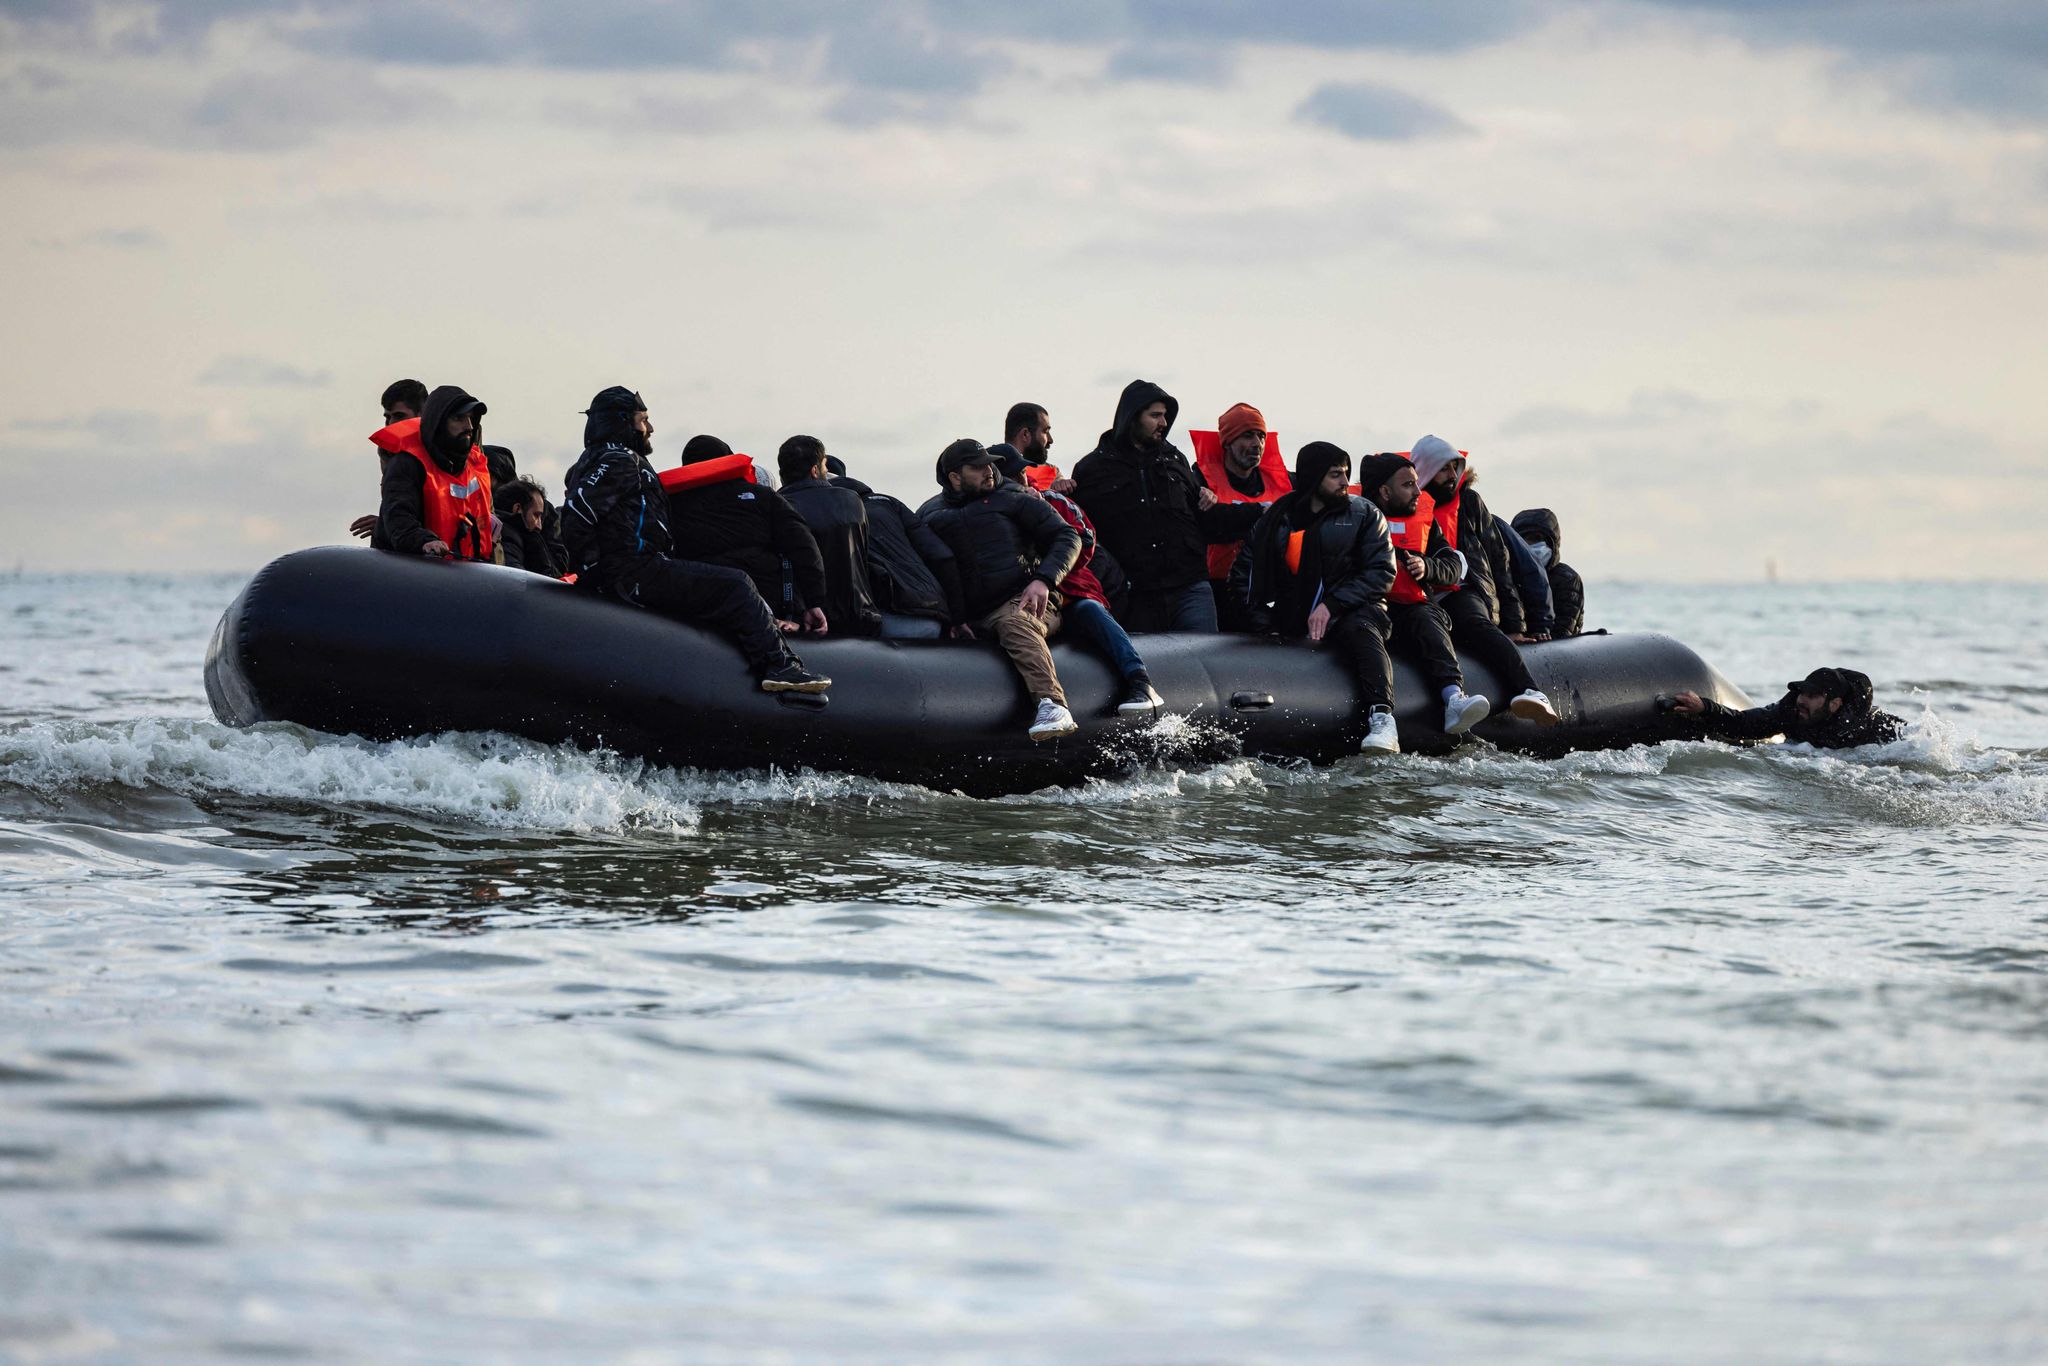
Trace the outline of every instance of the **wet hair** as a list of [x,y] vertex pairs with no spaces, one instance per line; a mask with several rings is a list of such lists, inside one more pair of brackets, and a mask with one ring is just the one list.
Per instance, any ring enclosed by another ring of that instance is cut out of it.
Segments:
[[692,464],[711,459],[727,457],[734,453],[729,444],[714,436],[707,434],[701,434],[691,438],[683,447],[681,457],[683,463]]
[[505,484],[498,492],[496,500],[504,507],[513,508],[522,508],[532,499],[538,497],[545,503],[545,492],[536,482],[520,477]]
[[777,458],[779,476],[785,482],[809,478],[812,472],[825,455],[824,444],[816,437],[805,435],[795,435],[784,441],[779,448]]
[[1005,442],[1014,437],[1020,428],[1035,428],[1039,419],[1047,415],[1047,410],[1041,405],[1029,402],[1019,402],[1011,406],[1006,415],[1003,436]]
[[381,396],[381,407],[387,411],[395,405],[402,404],[417,413],[423,413],[428,396],[428,390],[422,382],[409,378],[395,381],[384,390]]

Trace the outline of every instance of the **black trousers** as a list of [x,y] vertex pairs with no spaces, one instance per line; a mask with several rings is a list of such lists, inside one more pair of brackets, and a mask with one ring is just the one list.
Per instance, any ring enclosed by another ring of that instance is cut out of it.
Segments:
[[1463,687],[1463,678],[1452,643],[1449,617],[1435,604],[1427,601],[1415,603],[1387,603],[1385,608],[1391,627],[1390,641],[1415,664],[1430,686],[1440,694],[1445,687]]
[[1393,708],[1393,674],[1387,644],[1393,629],[1386,611],[1376,603],[1346,611],[1332,622],[1325,640],[1349,663],[1368,708]]
[[1470,590],[1460,590],[1447,595],[1441,602],[1451,622],[1451,640],[1460,656],[1478,661],[1498,678],[1512,696],[1535,688],[1534,681],[1521,657],[1519,647],[1505,635],[1491,619],[1481,598]]
[[640,561],[613,580],[611,591],[622,600],[689,624],[711,628],[735,638],[747,660],[758,674],[795,660],[762,597],[747,574],[737,569],[656,555]]

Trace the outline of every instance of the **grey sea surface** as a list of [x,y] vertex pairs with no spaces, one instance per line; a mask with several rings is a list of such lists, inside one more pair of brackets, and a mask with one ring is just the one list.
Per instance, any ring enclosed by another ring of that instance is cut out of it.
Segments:
[[1589,625],[1674,633],[1761,700],[1818,663],[1861,666],[1912,731],[1898,744],[1843,754],[1685,743],[1535,762],[1484,748],[1307,771],[1242,761],[991,802],[828,775],[680,773],[488,735],[387,743],[212,722],[198,671],[232,578],[0,578],[0,1361],[2040,1362],[2048,1359],[2048,600],[2038,585],[1592,586]]

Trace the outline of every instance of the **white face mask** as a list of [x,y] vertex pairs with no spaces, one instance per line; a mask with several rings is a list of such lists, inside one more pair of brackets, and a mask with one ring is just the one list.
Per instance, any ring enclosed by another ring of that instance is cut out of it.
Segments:
[[1533,541],[1528,543],[1528,547],[1539,566],[1548,567],[1552,558],[1552,549],[1547,543],[1540,541]]

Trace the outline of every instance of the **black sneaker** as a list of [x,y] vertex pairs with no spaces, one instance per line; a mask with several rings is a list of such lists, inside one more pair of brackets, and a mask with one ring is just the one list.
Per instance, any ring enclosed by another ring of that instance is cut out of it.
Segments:
[[1134,718],[1150,716],[1163,707],[1163,699],[1145,678],[1134,678],[1128,684],[1124,695],[1116,710],[1121,717]]
[[762,674],[759,686],[764,691],[773,693],[788,692],[814,694],[826,692],[832,684],[829,678],[807,672],[799,662],[792,660]]

